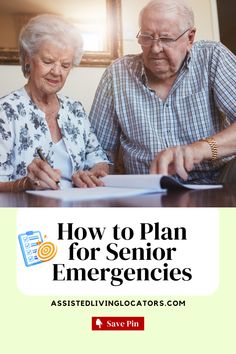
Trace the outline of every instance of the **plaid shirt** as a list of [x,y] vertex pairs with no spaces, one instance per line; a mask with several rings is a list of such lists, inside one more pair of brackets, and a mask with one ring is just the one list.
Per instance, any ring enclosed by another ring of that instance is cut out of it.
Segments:
[[[220,43],[209,41],[200,41],[195,43],[183,64],[178,76],[165,101],[161,100],[154,91],[149,88],[142,60],[142,55],[129,55],[117,60],[105,71],[98,87],[89,117],[96,134],[102,146],[105,150],[114,152],[121,143],[126,173],[140,174],[149,172],[150,163],[158,152],[169,147],[188,144],[219,132],[226,126],[235,121],[236,113],[236,57],[225,47]],[[216,181],[220,170],[229,159],[220,159],[213,162],[204,162],[195,166],[194,170],[189,174],[189,182],[200,182],[204,183]]]

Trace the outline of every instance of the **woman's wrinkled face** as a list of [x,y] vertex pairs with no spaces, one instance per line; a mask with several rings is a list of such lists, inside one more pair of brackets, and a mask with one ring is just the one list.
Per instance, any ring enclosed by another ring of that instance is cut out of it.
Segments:
[[41,44],[38,52],[31,57],[26,58],[26,64],[30,64],[30,69],[29,82],[32,87],[37,91],[42,94],[50,95],[51,94],[56,94],[64,85],[68,75],[72,67],[74,53],[72,49],[68,47],[62,48],[46,41]]

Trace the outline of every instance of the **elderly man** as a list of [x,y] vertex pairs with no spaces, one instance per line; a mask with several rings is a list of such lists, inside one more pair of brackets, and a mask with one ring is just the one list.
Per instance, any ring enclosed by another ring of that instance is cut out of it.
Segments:
[[200,41],[193,44],[195,35],[194,18],[192,11],[183,1],[165,0],[155,0],[148,3],[140,12],[140,30],[137,35],[137,39],[142,49],[142,55],[128,55],[114,62],[105,72],[98,87],[91,111],[90,118],[94,129],[103,147],[113,156],[120,143],[124,158],[126,172],[131,174],[152,172],[175,175],[179,179],[194,183],[234,182],[236,169],[233,157],[236,151],[236,57],[220,43],[209,41]]

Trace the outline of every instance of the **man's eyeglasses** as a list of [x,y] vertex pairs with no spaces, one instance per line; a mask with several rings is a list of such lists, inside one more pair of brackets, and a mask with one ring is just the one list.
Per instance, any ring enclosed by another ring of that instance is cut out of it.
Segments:
[[136,36],[137,39],[139,44],[144,47],[152,46],[154,41],[157,41],[160,46],[163,47],[169,47],[173,46],[178,39],[179,39],[186,33],[191,29],[189,28],[186,30],[176,38],[163,37],[155,38],[154,36],[146,34],[141,33],[141,29]]

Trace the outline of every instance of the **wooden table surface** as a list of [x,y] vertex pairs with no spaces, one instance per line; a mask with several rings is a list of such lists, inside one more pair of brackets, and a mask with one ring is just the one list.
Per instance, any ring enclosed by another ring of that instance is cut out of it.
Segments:
[[105,200],[64,202],[60,200],[45,198],[28,194],[24,192],[20,193],[0,193],[0,207],[11,207],[15,208],[22,207],[236,207],[236,187],[228,185],[221,189],[198,190],[180,191],[171,191],[164,193],[148,194],[134,197],[120,198]]

